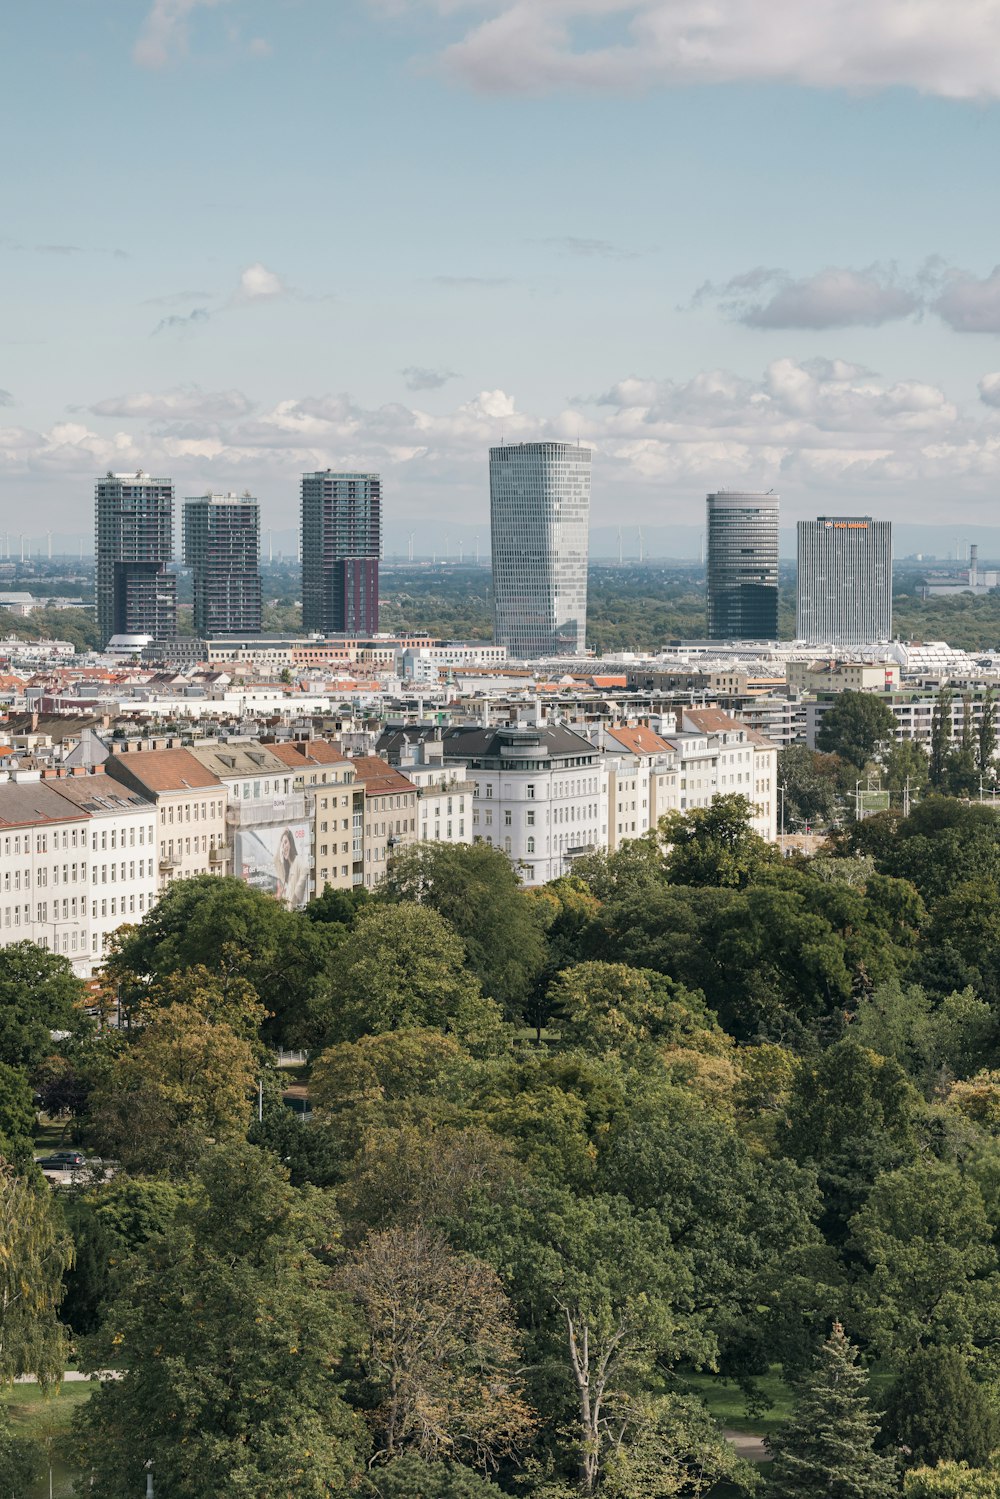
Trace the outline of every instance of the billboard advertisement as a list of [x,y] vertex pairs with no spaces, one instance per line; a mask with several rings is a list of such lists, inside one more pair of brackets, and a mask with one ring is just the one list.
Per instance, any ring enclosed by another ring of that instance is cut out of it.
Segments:
[[235,833],[234,856],[235,873],[247,884],[274,896],[290,908],[302,908],[308,900],[310,850],[309,823],[295,822],[288,824],[239,828]]

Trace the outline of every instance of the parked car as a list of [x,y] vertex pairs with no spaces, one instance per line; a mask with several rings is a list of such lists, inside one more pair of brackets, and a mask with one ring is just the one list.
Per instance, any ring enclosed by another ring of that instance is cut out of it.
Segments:
[[86,1164],[85,1157],[80,1152],[74,1151],[54,1152],[56,1153],[38,1159],[36,1163],[43,1171],[69,1171],[81,1168]]

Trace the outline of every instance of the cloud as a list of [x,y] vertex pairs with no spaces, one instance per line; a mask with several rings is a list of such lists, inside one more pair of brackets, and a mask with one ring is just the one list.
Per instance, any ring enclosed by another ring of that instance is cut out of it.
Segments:
[[8,391],[0,388],[0,406],[11,406],[14,402],[13,395]]
[[875,326],[912,315],[922,305],[916,291],[901,284],[895,267],[871,266],[864,270],[830,267],[798,280],[786,271],[761,267],[739,275],[720,286],[706,284],[695,294],[695,303],[713,299],[733,321],[759,329],[804,329],[819,330],[857,326]]
[[143,392],[104,399],[87,408],[94,415],[111,418],[142,419],[186,419],[217,420],[245,416],[252,410],[253,403],[240,391],[205,392],[196,387],[187,387],[160,393]]
[[173,331],[181,332],[208,321],[211,315],[207,308],[202,307],[193,309],[187,314],[170,314],[161,319],[150,335],[155,336],[164,332]]
[[437,11],[453,39],[441,55],[443,66],[466,85],[486,93],[539,94],[568,88],[609,92],[633,92],[657,87],[736,82],[777,82],[822,89],[882,90],[902,87],[951,99],[993,99],[1000,96],[1000,0],[958,6],[948,0],[723,0],[566,0],[373,0],[390,19],[409,9]]
[[568,235],[560,237],[550,237],[540,242],[567,254],[587,258],[621,259],[634,257],[635,252],[624,250],[609,240]]
[[161,69],[187,54],[189,43],[189,17],[198,8],[211,8],[228,0],[154,0],[133,48],[133,60],[140,66],[152,69]]
[[932,304],[933,308],[946,323],[958,332],[988,333],[1000,333],[1000,266],[996,266],[986,278],[978,279],[967,272],[955,270],[944,273],[944,290]]
[[1000,481],[1000,375],[983,375],[980,400],[961,409],[938,384],[918,377],[890,381],[846,361],[821,357],[804,362],[776,358],[752,377],[722,368],[698,370],[676,381],[637,371],[546,412],[524,411],[511,392],[491,387],[442,411],[428,411],[418,399],[367,407],[345,392],[291,395],[260,409],[239,392],[187,389],[113,397],[92,405],[99,422],[78,414],[43,431],[0,424],[0,477],[49,487],[53,495],[86,490],[96,472],[140,467],[169,474],[191,494],[211,486],[281,496],[291,506],[298,472],[331,467],[381,470],[396,515],[483,514],[486,452],[498,440],[581,440],[595,447],[594,524],[611,523],[623,514],[684,516],[706,491],[724,485],[775,486],[794,514],[822,513],[830,505],[918,519],[965,506],[991,507]]
[[450,370],[411,366],[403,369],[401,373],[404,377],[407,388],[413,391],[436,389],[440,388],[451,380],[459,377],[458,373]]
[[257,262],[244,269],[241,275],[236,297],[238,301],[249,301],[270,299],[284,295],[288,290],[278,275]]

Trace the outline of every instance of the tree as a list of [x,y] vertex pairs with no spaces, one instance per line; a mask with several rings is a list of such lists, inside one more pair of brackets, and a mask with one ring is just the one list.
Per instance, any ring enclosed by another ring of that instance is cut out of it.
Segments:
[[451,1456],[489,1473],[514,1453],[532,1431],[533,1415],[525,1400],[517,1370],[520,1348],[512,1311],[495,1271],[481,1260],[454,1252],[440,1235],[417,1225],[370,1234],[336,1278],[360,1310],[365,1337],[358,1358],[358,1375],[363,1382],[376,1460],[388,1462],[410,1450],[429,1463]]
[[90,1030],[90,1023],[82,1008],[85,991],[82,982],[74,975],[68,959],[49,952],[29,942],[19,942],[0,949],[0,1061],[10,1066],[33,1069],[52,1048],[52,1031],[63,1031],[79,1034]]
[[0,1154],[12,1158],[15,1153],[27,1155],[27,1160],[31,1158],[30,1148],[36,1121],[36,1114],[32,1098],[32,1092],[23,1070],[0,1062]]
[[94,1478],[94,1494],[109,1499],[142,1491],[145,1462],[152,1460],[157,1489],[178,1499],[237,1499],[277,1494],[317,1495],[349,1491],[365,1464],[363,1425],[341,1398],[339,1368],[348,1332],[323,1260],[325,1247],[334,1245],[338,1229],[321,1194],[291,1189],[278,1164],[261,1151],[245,1145],[216,1153],[201,1169],[193,1202],[181,1208],[172,1224],[133,1257],[130,1277],[100,1332],[84,1344],[84,1364],[90,1371],[115,1366],[121,1377],[103,1382],[81,1416],[81,1456],[84,1473]]
[[420,843],[404,850],[393,859],[377,896],[394,901],[418,901],[431,907],[448,921],[464,944],[468,966],[478,978],[486,995],[496,1000],[510,1017],[521,1015],[545,959],[545,944],[540,912],[531,896],[525,891],[509,859],[499,849],[481,842],[473,844]]
[[0,1405],[0,1496],[5,1499],[22,1499],[41,1473],[41,1450],[37,1443],[29,1438],[16,1436],[11,1428],[10,1418],[5,1406]]
[[1000,1499],[1000,1460],[993,1460],[985,1468],[971,1468],[964,1462],[943,1462],[934,1467],[920,1467],[906,1474],[904,1480],[904,1499]]
[[711,1022],[701,995],[691,993],[678,983],[653,971],[618,964],[583,962],[558,975],[550,988],[550,1007],[565,1042],[602,1056],[610,1052],[632,1057],[638,1049],[656,1042],[679,1042],[708,1029]]
[[55,1315],[63,1294],[63,1273],[73,1260],[72,1244],[59,1228],[48,1188],[40,1181],[19,1176],[0,1158],[0,1384],[23,1374],[34,1374],[44,1383],[59,1381],[64,1367],[65,1339]]
[[313,1020],[318,1037],[326,1044],[357,1039],[361,1035],[412,1027],[438,1028],[490,1047],[500,1036],[500,1013],[494,1002],[483,997],[478,981],[465,970],[463,943],[445,920],[431,907],[410,902],[389,906],[372,903],[359,912],[354,927],[337,952],[335,966],[324,993],[313,1004]]
[[784,815],[786,827],[827,826],[836,818],[838,773],[842,763],[839,758],[811,751],[805,745],[793,744],[780,751],[777,760],[777,782],[784,795]]
[[895,718],[887,702],[875,693],[846,690],[837,695],[830,707],[823,713],[816,736],[817,748],[828,753],[834,753],[861,770],[895,739]]
[[126,1051],[99,1084],[91,1101],[90,1124],[100,1148],[130,1169],[185,1174],[209,1144],[243,1138],[250,1121],[251,1097],[258,1076],[254,1049],[223,1023],[212,1023],[201,1010],[175,1003],[151,1014]]
[[619,1434],[607,1459],[600,1492],[607,1499],[689,1499],[715,1491],[718,1484],[732,1483],[745,1493],[756,1489],[756,1475],[748,1463],[740,1460],[701,1401],[690,1397],[672,1395],[653,1400],[631,1400],[621,1406]]
[[427,1461],[412,1453],[407,1453],[387,1465],[374,1468],[369,1474],[365,1494],[377,1499],[499,1499],[499,1491],[495,1485],[482,1478],[463,1465],[449,1461]]
[[988,784],[992,784],[995,779],[994,759],[997,746],[996,701],[991,687],[984,696],[976,746],[976,765],[980,774]]
[[657,836],[667,850],[666,873],[672,884],[744,888],[763,867],[780,859],[778,852],[751,828],[752,803],[744,795],[728,794],[716,798],[709,806],[696,808],[687,813],[670,812],[659,820]]
[[953,1166],[929,1158],[881,1175],[851,1226],[854,1241],[868,1267],[857,1289],[861,1313],[868,1335],[880,1351],[891,1358],[925,1345],[970,1347],[989,1341],[1000,1312],[1000,1273],[991,1225],[978,1184]]
[[932,1465],[943,1460],[963,1460],[974,1466],[984,1465],[1000,1445],[1000,1414],[986,1389],[972,1378],[963,1354],[954,1349],[934,1347],[916,1349],[904,1362],[887,1398],[883,1426],[888,1444],[905,1452],[908,1465]]
[[881,763],[885,785],[892,795],[902,799],[907,793],[914,798],[919,797],[926,788],[930,773],[930,766],[927,753],[921,744],[912,739],[903,739],[893,743],[884,754]]
[[952,739],[952,693],[943,683],[939,690],[932,714],[929,771],[930,784],[936,789],[941,790],[945,784]]
[[775,1457],[765,1488],[767,1499],[815,1499],[823,1494],[831,1499],[889,1499],[899,1491],[893,1459],[875,1451],[880,1426],[870,1407],[867,1392],[867,1376],[840,1323],[836,1323],[798,1393],[792,1417],[770,1444]]

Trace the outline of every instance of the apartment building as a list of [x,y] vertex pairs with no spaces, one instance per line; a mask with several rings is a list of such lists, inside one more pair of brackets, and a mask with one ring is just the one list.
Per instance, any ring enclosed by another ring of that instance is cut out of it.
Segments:
[[356,768],[336,744],[321,738],[270,744],[269,748],[292,772],[294,790],[305,797],[306,812],[313,829],[313,845],[311,894],[320,894],[328,886],[345,890],[364,882],[364,790],[355,784]]
[[0,947],[27,941],[67,957],[78,975],[87,977],[91,973],[89,816],[61,795],[40,770],[16,770],[9,781],[0,784]]
[[[90,863],[90,956],[92,967],[101,963],[111,936],[121,925],[139,923],[156,902],[159,885],[156,808],[152,801],[107,774],[103,765],[88,770],[81,768],[59,772],[47,783],[73,808],[88,819]],[[80,923],[82,940],[85,923]]]
[[249,739],[192,745],[190,753],[226,789],[226,855],[230,871],[247,884],[279,899],[290,909],[305,906],[311,892],[312,834],[304,793],[294,789],[294,773],[270,747]]
[[680,809],[709,805],[718,795],[739,794],[745,795],[755,808],[751,826],[765,839],[773,842],[777,835],[777,747],[763,736],[717,709],[684,709],[681,715],[682,736],[667,736],[680,752],[679,779]]
[[417,787],[399,771],[377,756],[358,756],[354,761],[356,784],[364,792],[363,829],[363,883],[370,888],[384,879],[388,860],[393,854],[417,841]]
[[418,811],[417,834],[419,841],[455,843],[472,842],[474,782],[469,778],[466,765],[456,761],[445,761],[441,738],[418,738],[411,741],[404,731],[385,756],[418,788]]
[[679,761],[676,750],[647,724],[600,726],[596,731],[596,740],[604,753],[608,776],[608,831],[607,846],[612,852],[630,839],[639,837],[656,825],[660,817],[678,805]]
[[227,870],[226,786],[190,751],[184,748],[142,749],[133,747],[111,755],[104,767],[108,775],[155,804],[158,839],[159,889],[164,890],[172,881],[202,874],[225,874]]

